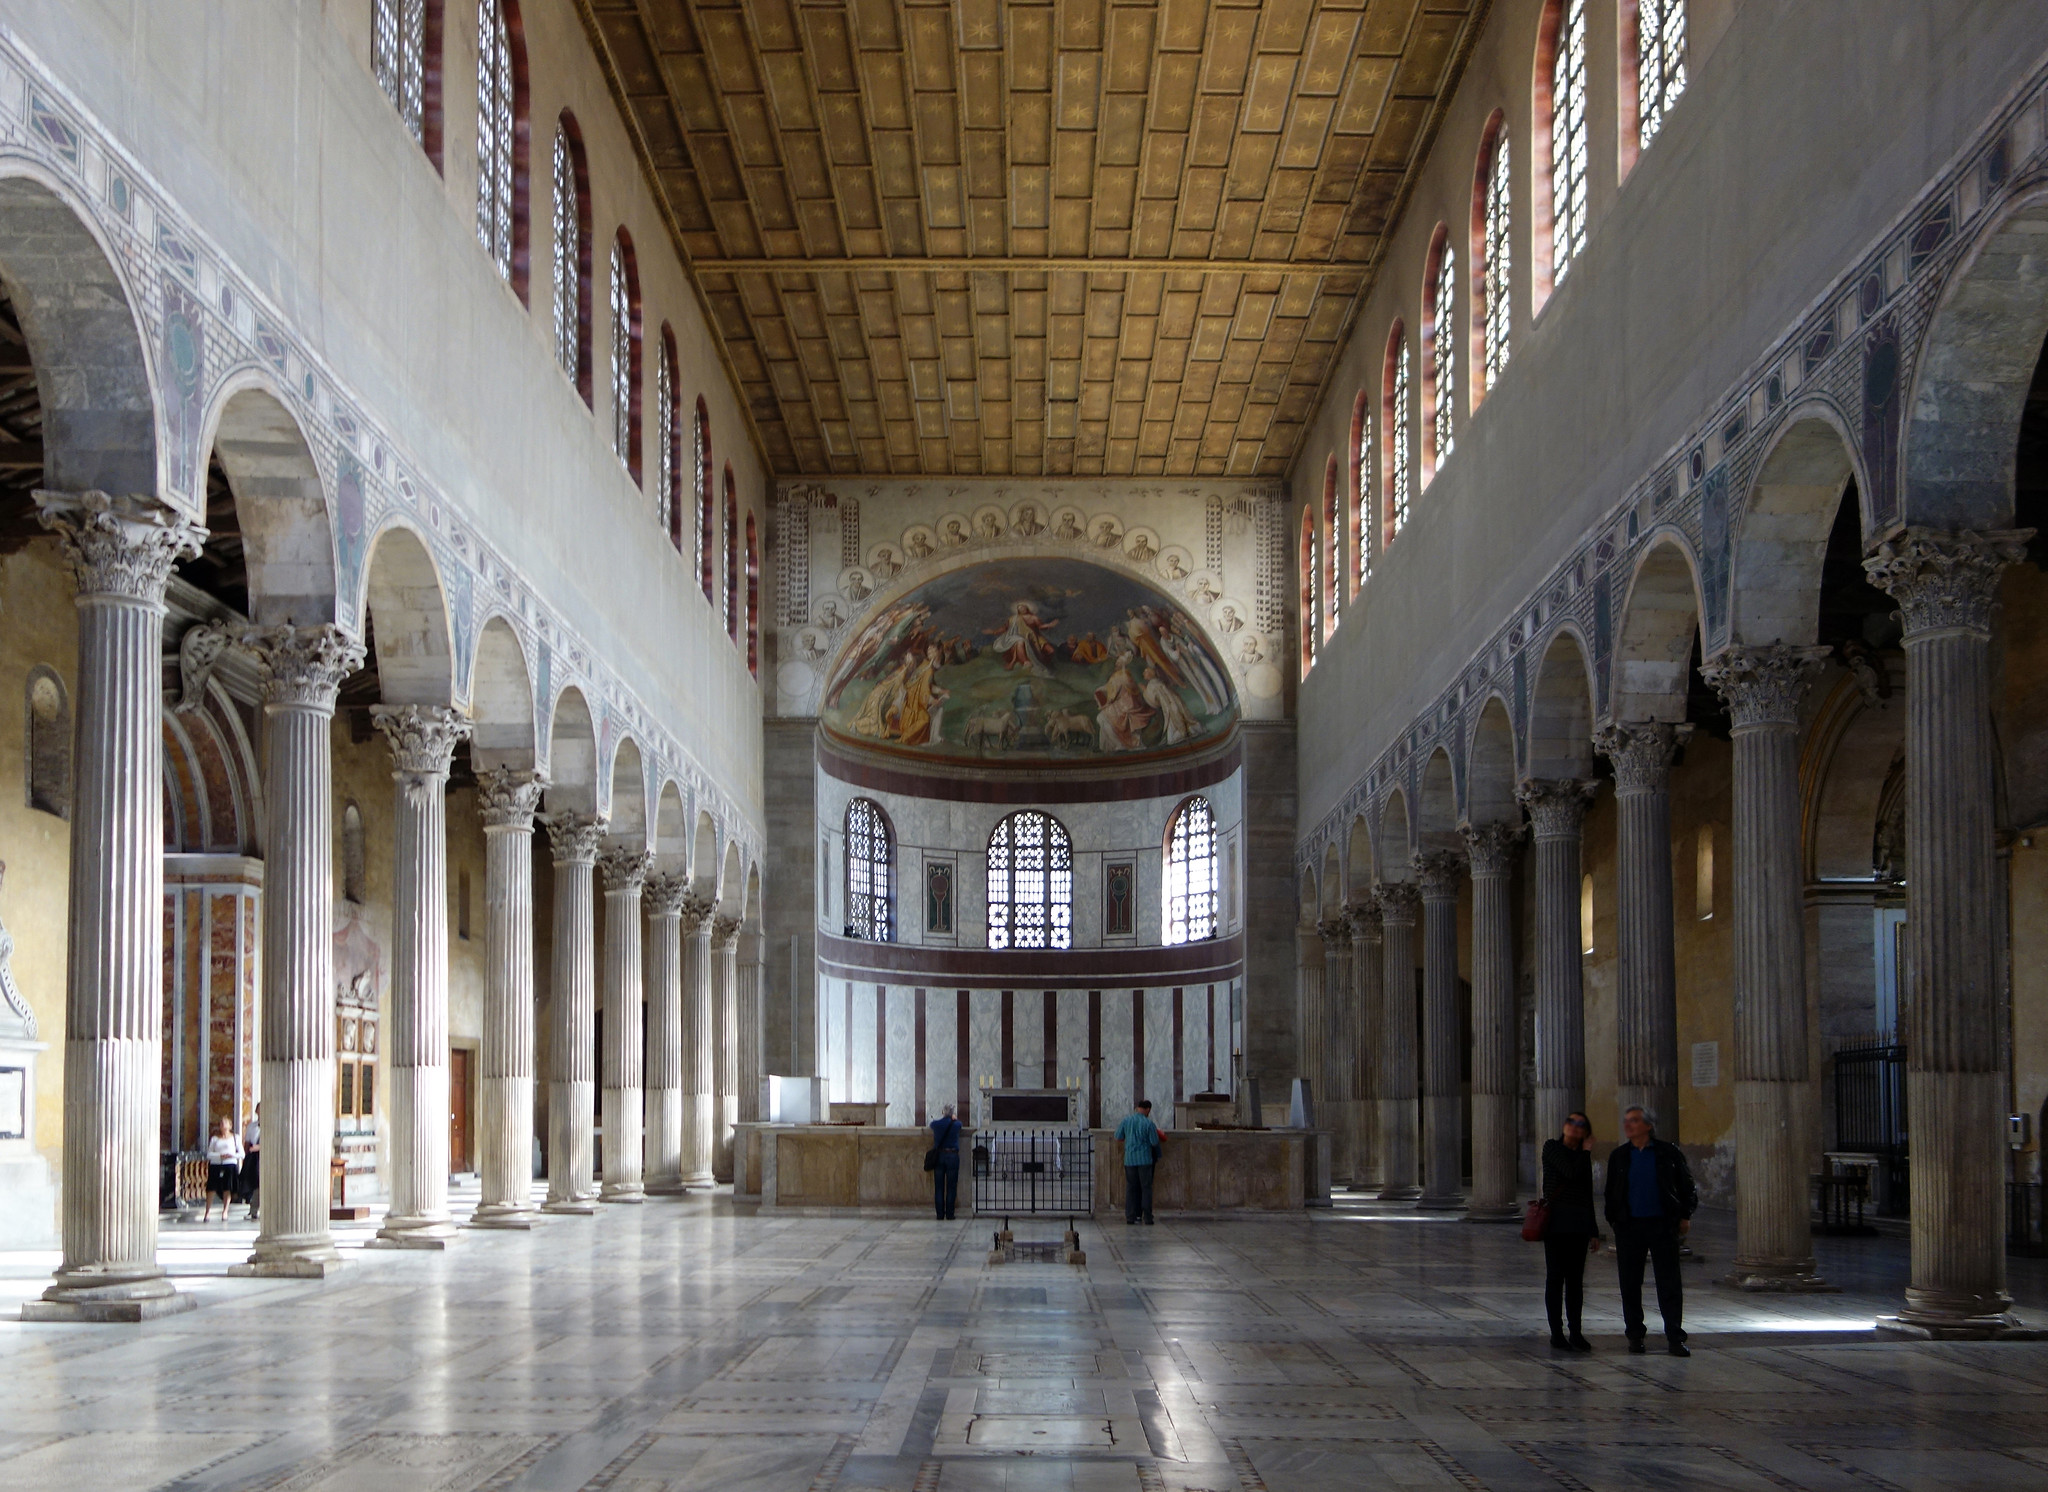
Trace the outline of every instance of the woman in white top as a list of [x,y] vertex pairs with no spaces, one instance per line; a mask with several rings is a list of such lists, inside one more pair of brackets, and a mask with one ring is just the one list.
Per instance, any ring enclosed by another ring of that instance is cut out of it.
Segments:
[[225,1223],[230,1199],[234,1196],[244,1152],[241,1142],[235,1135],[232,1120],[225,1115],[220,1119],[217,1132],[208,1140],[207,1155],[209,1168],[206,1199],[201,1222],[209,1221],[212,1200],[217,1196],[221,1199]]

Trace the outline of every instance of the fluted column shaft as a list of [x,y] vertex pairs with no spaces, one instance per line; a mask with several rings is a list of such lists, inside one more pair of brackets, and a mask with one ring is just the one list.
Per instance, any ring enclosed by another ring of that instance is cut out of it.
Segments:
[[596,990],[593,870],[606,820],[595,815],[567,811],[547,815],[554,873],[550,1036],[548,1183],[545,1211],[583,1215],[594,1211],[595,1014]]
[[646,948],[647,1071],[646,1076],[646,1190],[652,1194],[674,1194],[684,1190],[683,1160],[682,1023],[683,978],[682,907],[689,880],[679,873],[649,876],[642,896],[647,915]]
[[331,625],[285,626],[250,631],[242,640],[265,675],[264,876],[261,979],[262,1119],[261,1225],[252,1256],[236,1273],[320,1277],[340,1262],[330,1227],[330,1161],[334,1129],[333,816],[331,725],[338,687],[364,661],[364,647]]
[[716,1148],[713,1007],[712,903],[705,894],[693,890],[685,898],[681,913],[684,959],[684,982],[681,1014],[680,1049],[683,1109],[683,1180],[688,1187],[711,1186]]
[[604,1047],[602,1057],[604,1132],[602,1201],[634,1204],[644,1201],[643,1166],[644,1110],[641,906],[643,885],[652,863],[652,854],[635,846],[611,846],[603,852],[600,862],[605,887],[606,911],[603,946]]
[[1689,724],[1643,723],[1608,726],[1595,736],[1595,745],[1613,763],[1617,804],[1617,1097],[1621,1110],[1640,1105],[1656,1115],[1666,1137],[1678,1136],[1675,966],[1668,778],[1673,757],[1693,731]]
[[1375,889],[1382,922],[1382,1023],[1378,1071],[1378,1110],[1383,1179],[1379,1197],[1383,1200],[1413,1200],[1421,1194],[1417,1179],[1417,1075],[1415,1023],[1413,932],[1421,907],[1419,892],[1408,883],[1384,883]]
[[1585,1063],[1582,929],[1581,925],[1582,827],[1586,808],[1598,787],[1594,782],[1563,780],[1526,780],[1518,785],[1517,796],[1530,815],[1534,838],[1535,960],[1535,1133],[1539,1143],[1561,1132],[1564,1117],[1584,1105]]
[[388,739],[393,755],[395,787],[391,1029],[386,1045],[392,1165],[391,1209],[376,1239],[385,1246],[442,1247],[456,1235],[447,1203],[449,1147],[449,1069],[446,782],[453,751],[471,730],[467,721],[445,706],[376,706],[372,718]]
[[1512,914],[1510,902],[1511,875],[1523,827],[1516,822],[1464,827],[1473,891],[1471,987],[1472,1192],[1466,1217],[1474,1221],[1504,1221],[1516,1218],[1516,1040]]
[[720,1183],[733,1181],[733,1126],[737,1123],[738,1029],[737,918],[716,914],[712,931],[714,1010],[714,1109],[715,1127],[714,1176]]
[[1319,1105],[1325,1096],[1323,1089],[1328,1032],[1325,1002],[1325,963],[1319,947],[1320,938],[1316,928],[1304,926],[1297,930],[1297,1075],[1310,1083],[1312,1102]]
[[1318,930],[1323,946],[1323,1040],[1320,1066],[1315,1071],[1318,1126],[1332,1131],[1331,1180],[1348,1184],[1354,1172],[1349,1120],[1352,1093],[1351,1064],[1354,1043],[1349,1018],[1353,1004],[1350,999],[1352,946],[1348,916],[1341,914],[1321,920]]
[[43,1300],[24,1307],[24,1319],[121,1311],[131,1318],[189,1307],[156,1265],[159,1101],[162,1017],[162,899],[161,654],[165,588],[174,562],[196,552],[206,533],[151,498],[37,493],[42,522],[57,531],[77,586],[78,637],[67,939],[61,1264]]
[[1951,535],[1915,528],[1881,549],[1864,567],[1901,607],[1907,664],[1906,845],[1909,882],[1903,1000],[1911,1129],[1912,1279],[1899,1320],[1905,1328],[1942,1335],[1993,1335],[2015,1324],[2006,1283],[2003,1113],[2006,1093],[2000,1047],[1999,950],[1994,898],[2002,894],[1995,864],[1989,616],[2003,568],[2022,559],[2031,531]]
[[1384,1183],[1384,1169],[1381,1161],[1377,1101],[1379,1094],[1378,1053],[1384,1039],[1384,1007],[1383,930],[1378,903],[1367,900],[1350,908],[1355,992],[1354,1039],[1351,1055],[1355,1073],[1354,1116],[1354,1163],[1352,1191],[1378,1190]]
[[477,1226],[529,1228],[534,1210],[531,1198],[534,1090],[534,942],[531,839],[534,814],[546,783],[536,774],[500,766],[479,775],[479,804],[486,842],[485,963],[479,1070],[479,1164],[482,1197],[471,1222]]
[[743,1123],[758,1122],[761,1117],[760,1091],[763,1074],[762,1019],[764,973],[760,932],[749,929],[739,933],[737,949],[738,990],[737,999],[738,1038],[736,1043],[737,1085],[737,1119]]
[[1460,1024],[1458,1016],[1457,903],[1464,857],[1447,849],[1419,853],[1416,863],[1424,916],[1423,1092],[1423,1190],[1420,1205],[1426,1208],[1454,1208],[1462,1205],[1462,1150],[1464,1107],[1462,1089]]

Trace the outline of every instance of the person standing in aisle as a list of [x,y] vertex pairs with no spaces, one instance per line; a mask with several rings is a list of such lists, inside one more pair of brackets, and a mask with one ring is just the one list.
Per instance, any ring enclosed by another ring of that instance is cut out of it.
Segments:
[[929,1126],[933,1133],[934,1165],[933,1170],[936,1218],[942,1221],[954,1219],[958,1192],[960,1159],[959,1142],[963,1127],[956,1117],[955,1105],[946,1105],[939,1119],[933,1120]]
[[1545,1301],[1553,1349],[1590,1352],[1592,1347],[1582,1333],[1583,1282],[1586,1258],[1601,1246],[1594,1201],[1590,1118],[1577,1110],[1565,1117],[1561,1138],[1547,1140],[1541,1153],[1542,1195],[1549,1208],[1543,1239],[1546,1267]]
[[1152,1105],[1149,1099],[1139,1099],[1134,1112],[1121,1121],[1115,1137],[1124,1144],[1127,1225],[1136,1225],[1141,1217],[1144,1224],[1153,1225],[1153,1194],[1156,1163],[1163,1147],[1162,1135],[1151,1118]]
[[1645,1353],[1646,1328],[1642,1302],[1642,1284],[1646,1260],[1653,1266],[1659,1306],[1670,1356],[1691,1357],[1682,1323],[1683,1306],[1679,1248],[1699,1201],[1685,1156],[1678,1146],[1655,1137],[1655,1115],[1636,1105],[1624,1111],[1623,1126],[1629,1142],[1615,1149],[1606,1168],[1605,1211],[1615,1230],[1625,1328],[1631,1353]]

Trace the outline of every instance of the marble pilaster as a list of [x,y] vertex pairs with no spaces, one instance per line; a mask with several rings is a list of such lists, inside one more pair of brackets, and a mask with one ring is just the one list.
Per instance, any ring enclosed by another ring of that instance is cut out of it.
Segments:
[[1423,1190],[1418,1206],[1427,1209],[1462,1208],[1463,1103],[1458,995],[1457,904],[1465,857],[1449,849],[1425,850],[1416,856],[1416,872],[1424,916],[1423,1091],[1422,1112]]
[[680,912],[680,926],[683,942],[683,984],[680,1047],[683,1123],[682,1175],[686,1187],[699,1188],[713,1185],[716,1144],[714,1019],[713,904],[707,895],[694,890],[685,893]]
[[1378,1073],[1377,1054],[1383,1035],[1383,931],[1378,904],[1370,899],[1353,904],[1349,909],[1352,937],[1352,963],[1354,986],[1353,1044],[1349,1054],[1355,1076],[1352,1120],[1354,1159],[1351,1191],[1378,1191],[1383,1183],[1377,1120]]
[[588,1215],[595,1211],[594,1151],[596,986],[593,870],[607,820],[594,814],[566,811],[545,815],[554,869],[547,1169],[548,1187],[544,1212]]
[[43,1298],[23,1305],[23,1320],[139,1320],[191,1308],[193,1298],[175,1291],[156,1260],[163,981],[161,691],[164,596],[173,563],[197,552],[206,532],[152,497],[38,492],[42,524],[56,531],[75,581],[78,628],[66,968],[61,1264]]
[[722,1184],[733,1180],[734,1126],[737,1122],[738,1028],[737,936],[740,920],[723,914],[714,914],[711,933],[713,972],[714,1124],[714,1178]]
[[395,787],[391,1023],[385,1049],[392,1171],[390,1211],[372,1244],[383,1247],[444,1248],[457,1234],[448,1206],[449,1070],[446,784],[453,753],[472,727],[453,709],[439,706],[375,706],[371,717],[392,748]]
[[1585,1082],[1581,848],[1584,814],[1599,785],[1574,779],[1529,780],[1517,784],[1517,798],[1529,814],[1534,837],[1535,1131],[1538,1143],[1560,1133],[1565,1115],[1583,1107]]
[[1318,1125],[1332,1133],[1331,1176],[1333,1183],[1350,1184],[1355,1170],[1350,1122],[1353,1088],[1351,1067],[1355,1043],[1351,989],[1352,939],[1348,914],[1341,913],[1324,919],[1317,925],[1323,948],[1323,1045],[1321,1065],[1314,1073]]
[[1420,894],[1413,884],[1389,881],[1374,888],[1382,926],[1382,1020],[1377,1069],[1377,1107],[1382,1176],[1380,1200],[1413,1200],[1422,1194],[1417,1182],[1417,1085],[1413,934],[1421,908]]
[[642,890],[653,861],[652,853],[633,845],[610,845],[601,853],[599,863],[606,899],[602,965],[603,995],[602,1111],[604,1116],[602,1201],[635,1205],[644,1201],[644,1132]]
[[479,1167],[482,1197],[470,1223],[473,1227],[530,1228],[535,1212],[531,1199],[534,1093],[534,941],[531,840],[534,817],[546,782],[539,774],[500,766],[479,774],[479,806],[486,842],[485,949],[482,1038],[479,1059]]
[[681,874],[652,874],[646,881],[642,897],[646,913],[646,999],[647,1021],[646,1122],[646,1191],[657,1196],[684,1192],[683,1170],[684,1135],[682,1035],[683,973],[682,908],[689,889],[688,877]]

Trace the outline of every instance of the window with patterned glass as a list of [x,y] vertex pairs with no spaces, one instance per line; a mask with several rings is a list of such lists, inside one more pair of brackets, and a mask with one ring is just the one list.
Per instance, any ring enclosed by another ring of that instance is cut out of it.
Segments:
[[1636,69],[1639,146],[1646,147],[1658,132],[1667,114],[1685,90],[1687,79],[1685,62],[1687,15],[1686,0],[1637,0]]
[[424,144],[426,49],[426,0],[374,0],[372,45],[374,74],[414,139]]
[[1550,136],[1551,140],[1552,284],[1561,283],[1573,258],[1585,247],[1588,222],[1587,26],[1584,0],[1566,0],[1552,63]]
[[729,637],[737,643],[739,639],[739,510],[733,473],[729,462],[724,471],[725,503],[723,540],[723,621]]
[[708,602],[714,598],[713,558],[715,517],[711,449],[708,414],[703,400],[699,398],[696,404],[694,451],[694,491],[697,510],[695,549],[695,564],[699,573],[702,592]]
[[1453,453],[1456,367],[1455,294],[1455,250],[1448,240],[1443,243],[1431,294],[1432,452],[1431,476]]
[[857,798],[848,804],[845,816],[845,935],[866,941],[894,942],[894,838],[884,810],[869,799]]
[[1342,512],[1339,493],[1337,459],[1333,455],[1327,462],[1324,504],[1324,560],[1321,581],[1323,589],[1323,634],[1325,641],[1335,632],[1340,619],[1340,599],[1342,592]]
[[555,135],[552,165],[554,247],[553,252],[554,334],[558,364],[588,401],[589,397],[588,302],[589,247],[586,175],[580,145],[566,113]]
[[676,387],[673,338],[668,326],[664,324],[656,378],[658,472],[656,486],[656,513],[661,528],[680,549],[680,529],[676,526],[680,495],[676,489],[678,478]]
[[988,947],[992,949],[1066,949],[1071,947],[1072,857],[1069,835],[1058,820],[1040,811],[1024,810],[1004,818],[990,838],[987,856],[988,914]]
[[1483,276],[1483,390],[1490,392],[1508,362],[1510,347],[1511,285],[1511,177],[1509,135],[1504,124],[1496,137],[1487,171],[1482,222]]
[[501,278],[512,281],[514,268],[514,215],[516,119],[519,107],[511,34],[502,0],[480,0],[478,68],[478,155],[479,173],[476,227],[479,242],[491,258]]
[[1215,937],[1218,913],[1218,855],[1213,809],[1206,799],[1196,795],[1182,804],[1171,821],[1166,845],[1164,897],[1164,944],[1171,946]]
[[639,447],[639,393],[641,333],[637,264],[630,235],[621,227],[613,242],[610,266],[610,381],[613,446],[617,455],[637,481],[641,470]]
[[1357,526],[1358,540],[1357,569],[1361,578],[1370,574],[1374,547],[1373,426],[1369,413],[1361,409],[1358,420],[1357,467]]
[[1316,654],[1317,633],[1316,570],[1316,547],[1313,510],[1305,505],[1302,514],[1299,554],[1298,558],[1300,637],[1300,667],[1303,677],[1313,667]]
[[1389,464],[1388,479],[1389,501],[1388,530],[1390,538],[1401,531],[1408,519],[1411,498],[1410,403],[1410,350],[1404,336],[1393,357],[1390,381],[1388,431],[1389,439]]

